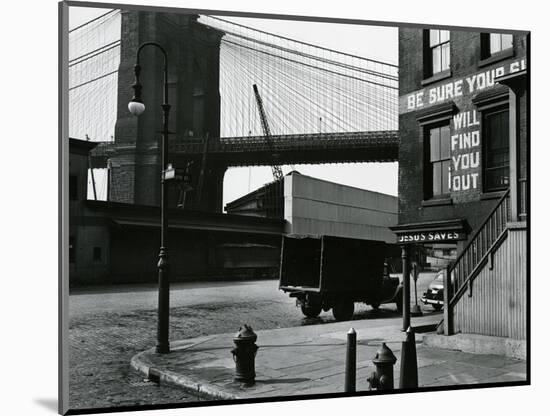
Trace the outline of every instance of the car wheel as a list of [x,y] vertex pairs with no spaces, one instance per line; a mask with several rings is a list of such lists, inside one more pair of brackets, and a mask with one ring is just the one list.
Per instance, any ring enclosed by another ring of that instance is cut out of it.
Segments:
[[376,303],[369,305],[373,308],[371,309],[378,310],[380,306],[380,305],[381,304]]
[[337,302],[333,307],[333,314],[334,318],[338,321],[342,321],[349,320],[353,317],[354,309],[354,301],[349,301],[343,300]]
[[437,304],[432,304],[433,309],[436,311],[440,311],[443,307],[443,305]]

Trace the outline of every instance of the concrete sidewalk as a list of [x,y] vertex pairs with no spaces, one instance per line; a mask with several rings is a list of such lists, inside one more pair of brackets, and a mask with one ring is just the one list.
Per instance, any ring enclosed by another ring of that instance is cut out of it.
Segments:
[[[261,331],[257,331],[259,348],[256,358],[256,384],[250,388],[233,381],[235,366],[230,350],[234,347],[233,338],[238,328],[232,333],[171,342],[171,354],[156,354],[152,348],[134,356],[131,361],[131,366],[148,377],[157,378],[160,383],[176,384],[188,391],[207,399],[236,399],[334,393],[344,392],[344,376],[347,331],[353,326],[357,333],[357,391],[366,391],[370,388],[366,379],[374,370],[373,359],[382,342],[386,343],[398,359],[394,369],[395,386],[399,386],[400,352],[404,334],[395,320],[373,319]],[[424,346],[422,342],[423,333],[416,333],[419,387],[490,383],[526,380],[526,365],[525,361],[498,355],[473,354]],[[441,320],[441,315],[432,315],[413,319],[412,324],[417,332],[426,330]]]

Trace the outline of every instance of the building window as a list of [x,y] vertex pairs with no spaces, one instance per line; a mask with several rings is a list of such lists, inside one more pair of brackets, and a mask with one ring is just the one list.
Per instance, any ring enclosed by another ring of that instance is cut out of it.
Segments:
[[449,185],[450,165],[450,128],[448,124],[434,127],[427,128],[426,133],[425,182],[425,199],[443,197],[450,195]]
[[513,35],[508,34],[489,33],[489,55],[493,55],[504,50],[512,48],[513,44]]
[[69,196],[70,200],[77,200],[78,198],[78,188],[77,183],[78,185],[78,179],[77,175],[70,175],[69,178]]
[[428,30],[428,57],[427,62],[430,68],[431,72],[426,73],[427,76],[432,76],[450,69],[450,32],[447,30]]
[[501,56],[505,57],[511,55],[513,52],[513,35],[509,34],[487,33],[481,33],[481,59],[488,59],[495,56]]
[[98,246],[94,247],[93,248],[93,261],[96,262],[101,262],[102,260],[102,252],[101,247],[96,247]]
[[75,237],[74,236],[70,236],[69,239],[69,263],[75,263],[76,253],[75,241]]
[[497,191],[505,189],[509,186],[509,113],[508,109],[501,109],[496,111],[487,112],[483,114],[483,127],[484,159],[483,172],[484,192],[488,192]]

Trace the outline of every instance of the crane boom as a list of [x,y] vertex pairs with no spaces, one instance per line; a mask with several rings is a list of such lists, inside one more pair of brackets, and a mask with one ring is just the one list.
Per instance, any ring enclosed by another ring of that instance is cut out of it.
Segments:
[[[263,105],[263,103],[256,84],[253,84],[253,88],[258,108],[258,110],[262,127],[265,136],[266,142],[270,150],[274,152],[274,147],[269,126]],[[274,163],[271,167],[274,179],[279,180],[283,178],[283,174],[282,170],[280,166]]]

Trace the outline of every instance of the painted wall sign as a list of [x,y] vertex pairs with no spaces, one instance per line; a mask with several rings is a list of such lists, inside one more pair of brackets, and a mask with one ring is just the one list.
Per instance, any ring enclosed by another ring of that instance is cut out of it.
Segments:
[[495,78],[521,71],[526,69],[527,65],[525,57],[517,60],[510,62],[461,78],[435,85],[400,97],[399,104],[399,114],[414,111],[461,97],[465,95],[473,94],[495,85]]
[[480,121],[479,123],[480,115],[477,110],[467,110],[454,115],[451,124],[451,163],[449,175],[449,188],[452,192],[465,191],[477,189],[480,185]]
[[407,233],[398,235],[398,243],[427,243],[446,242],[450,242],[457,241],[465,239],[465,234],[460,232],[452,231],[429,231],[427,232],[419,232]]

